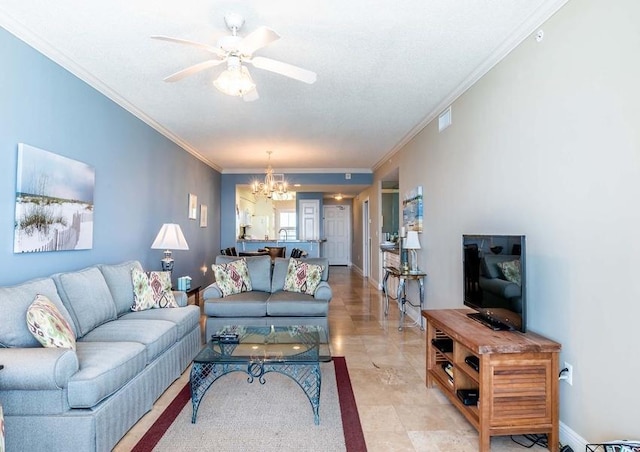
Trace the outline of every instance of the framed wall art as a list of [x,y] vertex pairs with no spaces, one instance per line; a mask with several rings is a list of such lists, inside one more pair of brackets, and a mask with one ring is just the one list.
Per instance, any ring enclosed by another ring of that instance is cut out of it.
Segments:
[[405,194],[403,200],[403,225],[406,231],[412,231],[423,232],[423,186],[418,186]]
[[208,210],[207,205],[202,204],[200,207],[200,227],[202,228],[206,228],[207,226],[208,220],[207,216]]
[[72,159],[19,142],[18,148],[15,206],[14,239],[14,253],[18,253],[93,249],[93,225],[95,174],[94,167]]
[[197,196],[194,194],[190,193],[188,199],[188,218],[191,219],[196,220],[197,218]]

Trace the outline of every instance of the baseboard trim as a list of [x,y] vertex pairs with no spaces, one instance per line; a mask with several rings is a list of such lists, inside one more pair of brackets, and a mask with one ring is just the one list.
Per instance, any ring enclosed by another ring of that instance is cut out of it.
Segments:
[[587,440],[583,438],[564,423],[560,422],[559,425],[559,431],[560,441],[563,445],[567,445],[571,447],[575,452],[582,451],[586,450]]

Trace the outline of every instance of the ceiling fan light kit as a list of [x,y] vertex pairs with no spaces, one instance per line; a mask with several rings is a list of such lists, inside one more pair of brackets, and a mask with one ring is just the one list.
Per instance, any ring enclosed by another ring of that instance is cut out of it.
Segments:
[[256,88],[256,86],[251,77],[246,67],[241,65],[239,57],[229,57],[228,62],[228,68],[220,74],[220,75],[213,83],[216,88],[225,94],[232,96],[243,96]]
[[244,24],[244,19],[241,15],[233,13],[227,13],[224,18],[227,27],[232,33],[219,39],[215,46],[183,39],[157,35],[152,38],[201,48],[213,54],[213,58],[196,64],[181,70],[165,78],[166,82],[174,82],[201,71],[227,62],[227,68],[217,78],[213,83],[216,88],[227,95],[241,97],[246,101],[256,100],[258,96],[256,86],[251,77],[247,68],[243,63],[252,65],[256,68],[279,74],[311,85],[318,78],[314,72],[286,63],[263,57],[253,57],[253,53],[279,39],[280,35],[269,28],[263,26],[258,28],[243,38],[237,36],[237,32]]

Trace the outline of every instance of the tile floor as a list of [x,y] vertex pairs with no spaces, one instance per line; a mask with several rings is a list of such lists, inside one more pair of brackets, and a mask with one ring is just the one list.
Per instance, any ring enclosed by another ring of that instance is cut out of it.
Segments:
[[[329,319],[333,355],[346,357],[367,446],[369,452],[384,451],[466,452],[478,451],[478,435],[471,425],[453,408],[438,389],[425,387],[425,333],[415,326],[398,331],[398,310],[392,303],[388,319],[384,315],[384,298],[381,292],[353,269],[346,267],[331,267],[330,282],[335,296],[331,302]],[[131,449],[188,380],[188,371],[158,399],[151,411],[134,426],[115,448],[115,452],[123,452]],[[493,437],[491,445],[492,451],[511,452],[527,450],[512,441],[510,437]],[[517,437],[523,443],[529,443],[525,438]],[[546,450],[536,446],[534,450]]]

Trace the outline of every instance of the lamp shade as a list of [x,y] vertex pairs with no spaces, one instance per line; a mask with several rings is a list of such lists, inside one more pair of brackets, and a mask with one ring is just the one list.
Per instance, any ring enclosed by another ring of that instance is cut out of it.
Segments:
[[407,236],[404,244],[404,248],[407,249],[421,249],[421,247],[418,236],[418,232],[416,231],[407,231]]
[[160,230],[150,248],[153,249],[180,250],[188,250],[189,248],[186,240],[178,224],[163,224]]

